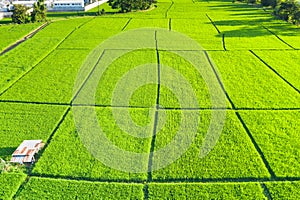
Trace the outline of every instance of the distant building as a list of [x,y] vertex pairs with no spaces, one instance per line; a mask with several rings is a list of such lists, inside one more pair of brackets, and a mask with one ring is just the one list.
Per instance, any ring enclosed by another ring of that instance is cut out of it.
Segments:
[[35,162],[35,157],[34,157],[41,149],[44,145],[42,142],[42,140],[24,140],[20,145],[15,151],[12,155],[11,161],[9,162],[14,163],[26,164],[31,164]]
[[85,9],[84,10],[85,5],[84,4],[84,0],[55,0],[52,2],[52,6],[48,7],[48,10],[51,11],[84,11]]

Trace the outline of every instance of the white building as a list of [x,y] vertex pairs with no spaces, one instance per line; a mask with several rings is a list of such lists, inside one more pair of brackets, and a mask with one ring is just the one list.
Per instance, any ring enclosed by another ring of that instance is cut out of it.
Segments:
[[9,162],[13,163],[17,163],[24,164],[28,163],[31,164],[35,162],[35,158],[34,157],[41,149],[44,145],[42,142],[42,140],[24,140],[20,145],[15,151],[12,155],[11,161]]

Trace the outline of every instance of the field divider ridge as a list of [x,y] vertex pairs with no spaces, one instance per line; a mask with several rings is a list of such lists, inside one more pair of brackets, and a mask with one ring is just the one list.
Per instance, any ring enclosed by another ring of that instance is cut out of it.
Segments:
[[172,0],[171,0],[171,4],[168,8],[165,13],[165,18],[168,18],[168,14],[170,10],[174,5],[174,1]]
[[[161,72],[160,68],[161,66],[160,61],[160,57],[158,48],[157,31],[155,31],[155,36],[154,34],[156,44],[156,48],[157,64],[157,83],[158,81],[157,90],[157,94],[155,111],[153,127],[153,131],[150,149],[149,155],[148,166],[148,173],[147,182],[151,182],[152,180],[152,166],[154,153],[156,137],[157,128],[158,124],[159,110],[160,97],[161,77]],[[145,195],[146,197],[146,194]]]
[[226,97],[230,103],[235,112],[236,115],[243,127],[251,141],[260,157],[262,160],[272,179],[276,178],[275,174],[267,160],[261,149],[255,140],[253,136],[239,113],[236,109],[236,107],[230,97],[226,90],[224,85],[221,80],[221,79],[216,70],[207,52],[205,50],[204,52],[206,57],[217,79]]
[[92,69],[87,76],[81,85],[76,93],[72,99],[70,103],[70,105],[72,105],[74,101],[77,97],[90,78],[96,69],[100,61],[103,57],[105,53],[105,50],[103,50],[103,51],[99,57],[96,63],[93,67]]
[[262,186],[263,192],[263,193],[268,200],[272,200],[271,194],[270,193],[266,185],[264,184],[266,183],[260,183],[261,188]]
[[267,63],[255,53],[251,50],[249,50],[251,54],[255,56],[258,59],[266,66],[272,71],[286,83],[300,94],[300,90],[297,88],[286,79],[278,72]]
[[122,31],[124,31],[127,27],[131,21],[132,19],[133,18],[129,18],[129,19],[126,23],[121,30]]
[[26,35],[22,38],[18,40],[12,44],[10,45],[1,52],[0,51],[0,56],[1,56],[17,47],[18,46],[22,43],[31,38],[40,31],[50,24],[52,22],[47,22],[43,24]]
[[[174,184],[191,183],[189,184],[201,183],[205,184],[206,183],[214,184],[233,183],[237,184],[242,183],[266,183],[287,182],[291,182],[300,181],[300,177],[278,177],[274,179],[264,178],[244,177],[246,178],[229,178],[223,177],[225,178],[193,178],[185,179],[187,178],[177,179],[152,180],[151,183],[168,184]],[[29,175],[31,176],[29,177],[36,177],[48,179],[56,179],[74,181],[99,182],[97,183],[111,183],[134,184],[149,184],[149,182],[144,183],[146,182],[143,180],[137,180],[131,179],[133,180],[123,179],[107,179],[87,177],[76,177],[59,175],[45,174],[33,173]]]
[[264,26],[262,26],[263,28],[273,35],[279,40],[294,50],[296,50],[296,48],[295,48],[291,45],[278,36],[278,35],[266,27]]

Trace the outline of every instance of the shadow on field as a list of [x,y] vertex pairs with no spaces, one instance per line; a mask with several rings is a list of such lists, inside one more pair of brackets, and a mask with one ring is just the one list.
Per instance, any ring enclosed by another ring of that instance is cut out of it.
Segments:
[[3,160],[8,160],[8,159],[16,149],[16,147],[3,147],[5,148],[0,148],[0,158],[5,159]]
[[[277,20],[269,11],[266,12],[262,10],[257,9],[258,6],[249,5],[240,3],[232,3],[228,1],[224,3],[217,1],[209,1],[213,3],[208,7],[214,12],[208,13],[213,21],[220,31],[228,37],[248,37],[271,36],[274,34],[282,36],[299,36],[300,31],[300,27],[290,24],[281,20]],[[214,14],[218,12],[218,15]]]

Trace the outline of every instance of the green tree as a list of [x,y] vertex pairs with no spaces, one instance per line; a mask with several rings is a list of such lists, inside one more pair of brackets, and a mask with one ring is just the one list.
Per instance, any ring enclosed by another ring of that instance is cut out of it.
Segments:
[[12,16],[12,22],[14,23],[23,24],[21,23],[26,23],[30,22],[30,18],[28,13],[27,12],[27,7],[23,5],[14,5],[14,8]]
[[45,4],[44,1],[45,0],[38,0],[37,3],[34,3],[33,10],[33,12],[31,14],[31,21],[34,22],[41,22],[46,21],[46,13],[47,9]]
[[133,10],[145,10],[149,8],[154,2],[154,0],[109,0],[109,5],[114,9],[120,9],[121,12],[129,12]]

